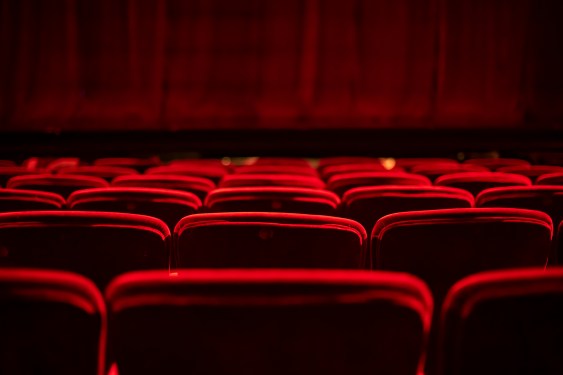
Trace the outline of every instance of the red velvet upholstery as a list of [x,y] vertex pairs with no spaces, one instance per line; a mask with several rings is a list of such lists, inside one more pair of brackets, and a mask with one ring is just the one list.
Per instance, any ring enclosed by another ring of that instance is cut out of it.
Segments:
[[474,202],[473,196],[464,190],[449,188],[429,186],[375,186],[371,187],[360,187],[349,190],[342,196],[342,215],[361,223],[369,234],[378,219],[386,215],[397,212],[455,208],[468,208],[473,206]]
[[492,171],[495,171],[500,168],[504,167],[515,166],[526,166],[531,164],[528,161],[519,159],[507,158],[475,158],[473,159],[469,159],[465,161],[466,164],[470,164],[483,166],[487,168]]
[[142,158],[126,157],[112,157],[110,158],[100,158],[94,161],[94,165],[101,166],[109,166],[122,167],[133,168],[141,172],[142,172],[148,168],[157,166],[161,164],[160,159],[157,157]]
[[39,174],[35,175],[25,175],[12,177],[7,184],[7,188],[14,189],[35,190],[55,193],[67,198],[72,193],[81,189],[100,188],[109,186],[108,182],[99,177],[75,175],[60,175]]
[[243,187],[241,188],[225,188],[212,191],[207,197],[205,201],[205,208],[206,212],[240,212],[244,211],[251,212],[286,212],[323,215],[336,215],[340,202],[339,197],[332,192],[316,189],[297,188],[285,187]]
[[242,174],[240,175],[225,175],[219,184],[220,188],[263,186],[278,186],[295,187],[319,189],[325,189],[325,183],[317,177],[299,175],[279,174],[263,174],[249,175]]
[[536,180],[536,185],[563,185],[563,172],[559,172],[561,173],[551,173],[540,175]]
[[521,175],[515,174],[496,172],[462,172],[443,175],[439,177],[435,180],[434,184],[438,186],[446,186],[458,188],[466,190],[475,196],[477,196],[482,191],[490,188],[510,186],[529,186],[532,184],[529,178]]
[[119,187],[138,187],[157,188],[170,189],[184,191],[193,193],[203,201],[209,192],[215,188],[215,184],[210,180],[205,178],[199,177],[175,175],[162,175],[157,174],[153,175],[129,175],[116,177],[112,182],[112,186]]
[[558,166],[542,165],[529,165],[527,166],[517,166],[503,167],[498,169],[499,172],[502,172],[520,174],[529,177],[533,182],[540,176],[545,174],[554,173],[563,173],[563,167]]
[[167,226],[158,219],[139,215],[116,213],[69,211],[36,211],[0,214],[0,248],[2,252],[0,259],[0,268],[27,267],[52,268],[80,273],[92,279],[102,289],[114,276],[127,271],[141,269],[169,269],[169,244],[170,232]]
[[126,167],[104,166],[79,166],[75,167],[68,167],[62,168],[57,171],[59,174],[68,175],[66,174],[75,175],[81,175],[94,176],[102,178],[109,181],[118,176],[127,175],[133,175],[138,174],[137,170],[132,168]]
[[448,290],[456,281],[472,273],[493,269],[533,266],[543,268],[547,263],[553,231],[553,225],[548,215],[538,211],[504,208],[474,208],[470,209],[454,209],[397,213],[386,216],[379,220],[372,231],[372,249],[378,269],[413,273],[427,282],[432,290],[438,307]]
[[28,211],[47,210],[55,210],[64,208],[65,204],[65,200],[59,195],[52,193],[37,191],[13,189],[0,189],[0,212]]
[[457,160],[446,158],[434,158],[429,157],[425,158],[400,158],[396,159],[396,166],[403,168],[408,171],[415,167],[420,166],[448,165],[456,166],[459,164]]
[[442,312],[441,337],[441,368],[440,375],[499,374],[536,374],[553,375],[563,373],[563,364],[561,360],[563,339],[563,269],[536,270],[520,269],[518,270],[487,272],[471,276],[455,284],[447,296]]
[[130,188],[110,187],[112,188],[94,189],[88,189],[75,192],[68,198],[67,203],[69,209],[85,211],[96,211],[119,212],[146,215],[158,218],[167,224],[172,231],[177,222],[184,217],[195,213],[200,209],[201,205],[200,199],[192,193],[174,190],[147,188]]
[[15,176],[27,175],[31,174],[35,174],[39,173],[35,170],[24,167],[14,166],[16,167],[10,166],[0,166],[0,186],[6,187],[6,185],[9,179]]
[[388,171],[386,172],[359,172],[335,175],[328,180],[327,189],[332,191],[341,196],[347,191],[353,188],[365,186],[398,185],[404,185],[427,186],[431,185],[430,180],[424,176],[409,173],[393,172]]
[[100,293],[91,281],[81,276],[66,272],[31,269],[4,269],[0,273],[0,374],[20,374],[103,375],[106,337],[106,311],[103,299]]
[[347,269],[362,268],[366,265],[367,236],[363,226],[352,220],[328,216],[281,213],[240,212],[238,213],[223,213],[197,214],[186,217],[179,222],[174,231],[177,254],[177,266],[193,268],[314,268]]
[[45,171],[49,173],[56,173],[60,170],[64,168],[73,168],[79,166],[81,163],[80,159],[75,157],[67,157],[63,158],[57,158],[49,162],[45,167]]
[[121,276],[112,283],[106,292],[109,308],[114,347],[120,375],[136,374],[175,373],[181,369],[191,374],[275,375],[346,374],[380,374],[415,375],[422,365],[432,309],[432,299],[424,283],[409,275],[396,273],[347,271],[249,270],[181,270],[176,277],[162,272],[138,272]]
[[446,174],[466,172],[488,172],[489,170],[485,167],[477,165],[467,164],[419,164],[421,165],[416,165],[410,168],[411,173],[414,173],[426,176],[432,181],[435,181],[439,177]]
[[239,174],[291,174],[309,176],[318,176],[317,171],[311,167],[307,166],[287,165],[277,165],[260,164],[256,165],[245,165],[237,167],[234,171],[234,173]]
[[[326,166],[326,167],[322,169],[322,178],[325,180],[329,180],[332,176],[340,174],[362,172],[384,172],[388,170],[379,162],[375,163],[369,163],[365,163],[349,164],[342,164]],[[394,168],[393,171],[403,171],[399,168]]]
[[223,176],[229,172],[228,168],[224,166],[199,164],[195,163],[181,163],[150,168],[146,170],[146,174],[151,175],[181,175],[199,177],[210,179],[215,183],[219,182]]

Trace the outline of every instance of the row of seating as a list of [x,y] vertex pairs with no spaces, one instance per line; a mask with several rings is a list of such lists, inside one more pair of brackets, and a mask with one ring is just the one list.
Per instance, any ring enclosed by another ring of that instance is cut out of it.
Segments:
[[135,272],[123,275],[112,281],[103,296],[87,278],[67,272],[29,269],[19,269],[0,272],[0,372],[4,374],[43,373],[96,375],[115,374],[146,374],[183,372],[193,374],[380,374],[415,375],[423,372],[430,329],[437,329],[440,343],[435,357],[437,375],[489,374],[525,374],[550,375],[562,373],[561,355],[563,346],[563,269],[553,269],[548,271],[529,269],[484,272],[461,280],[451,288],[442,307],[437,307],[440,318],[436,327],[432,327],[433,300],[425,283],[410,275],[392,272],[271,270],[182,270],[174,274],[156,271]]

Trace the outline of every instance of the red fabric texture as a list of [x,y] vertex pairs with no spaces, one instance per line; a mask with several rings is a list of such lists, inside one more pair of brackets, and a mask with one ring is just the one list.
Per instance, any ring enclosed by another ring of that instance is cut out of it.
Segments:
[[166,130],[208,128],[335,127],[414,127],[434,124],[439,127],[518,126],[532,121],[546,123],[563,119],[563,54],[560,46],[563,40],[562,3],[556,0],[537,2],[530,0],[398,0],[331,0],[321,1],[277,0],[265,2],[256,0],[146,0],[0,0],[0,117],[2,130],[122,130],[137,129]]

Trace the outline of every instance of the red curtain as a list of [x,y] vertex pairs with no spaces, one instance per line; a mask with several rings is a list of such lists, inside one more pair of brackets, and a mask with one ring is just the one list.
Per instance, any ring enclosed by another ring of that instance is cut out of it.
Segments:
[[559,127],[563,118],[563,1],[554,0],[133,0],[0,0],[0,130],[119,130],[134,129],[167,130],[202,128],[329,127],[395,128],[430,127]]

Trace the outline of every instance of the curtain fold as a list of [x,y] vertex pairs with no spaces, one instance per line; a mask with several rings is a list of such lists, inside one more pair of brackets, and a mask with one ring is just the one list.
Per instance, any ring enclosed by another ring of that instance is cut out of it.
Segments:
[[560,127],[563,116],[563,2],[552,0],[227,0],[0,0],[0,130],[78,131],[85,130],[171,130],[200,128],[337,127],[393,128],[432,127],[441,128],[488,127]]

